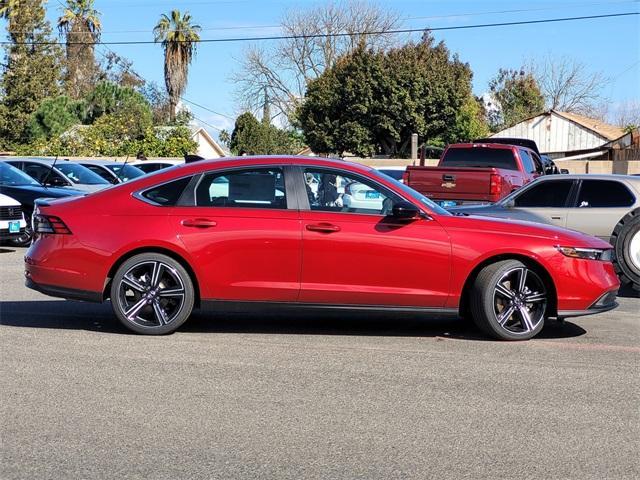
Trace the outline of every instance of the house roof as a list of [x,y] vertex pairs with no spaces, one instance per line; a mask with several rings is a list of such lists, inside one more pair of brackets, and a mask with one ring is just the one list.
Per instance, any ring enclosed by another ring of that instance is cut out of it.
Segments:
[[608,140],[615,140],[623,136],[625,132],[623,129],[606,123],[596,119],[573,113],[556,111],[557,110],[550,110],[555,114],[568,120],[578,124],[585,128],[589,129]]
[[227,152],[218,144],[208,132],[207,130],[202,127],[196,126],[189,126],[193,136],[199,133],[203,136],[212,147],[221,157],[228,156]]

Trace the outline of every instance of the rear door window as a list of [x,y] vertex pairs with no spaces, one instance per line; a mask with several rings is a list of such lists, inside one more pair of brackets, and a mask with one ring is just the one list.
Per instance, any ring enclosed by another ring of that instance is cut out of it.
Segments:
[[635,201],[634,197],[625,185],[620,182],[605,180],[582,180],[577,205],[580,208],[624,207],[632,206]]
[[518,168],[514,154],[510,149],[491,149],[483,147],[475,147],[471,148],[448,148],[439,166],[485,168],[490,167],[501,168],[509,170],[518,170]]
[[287,209],[287,202],[283,171],[279,168],[254,168],[206,174],[202,179],[196,189],[196,205],[202,207],[260,208],[275,209]]
[[514,203],[515,207],[523,207],[538,208],[542,207],[551,208],[561,208],[565,206],[573,184],[573,180],[562,180],[560,181],[548,181],[540,182],[525,190],[515,197]]
[[163,206],[175,206],[185,189],[191,180],[192,177],[186,177],[154,187],[142,193],[142,197],[143,197],[155,204]]

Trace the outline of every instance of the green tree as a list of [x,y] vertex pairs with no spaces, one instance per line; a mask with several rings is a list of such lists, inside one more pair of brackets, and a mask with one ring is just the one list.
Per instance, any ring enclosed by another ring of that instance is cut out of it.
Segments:
[[71,126],[81,123],[85,110],[83,101],[75,101],[64,95],[56,97],[45,99],[31,116],[29,123],[29,132],[31,140],[43,138],[49,138],[60,135],[67,131]]
[[183,15],[177,10],[173,10],[170,17],[164,13],[153,30],[156,42],[161,42],[164,50],[164,73],[166,89],[169,96],[170,110],[170,119],[174,121],[176,114],[176,107],[180,98],[185,91],[188,79],[188,70],[196,51],[196,46],[200,38],[199,33],[202,27],[192,24],[192,16],[187,12]]
[[85,96],[85,117],[87,123],[92,123],[105,114],[110,114],[131,111],[134,115],[141,112],[144,118],[140,119],[145,121],[151,111],[151,107],[143,95],[132,88],[128,87],[123,87],[117,84],[106,81],[101,81]]
[[451,137],[450,142],[464,142],[487,136],[490,132],[486,119],[486,115],[481,100],[473,96],[469,96],[458,112],[456,120],[450,133]]
[[67,4],[58,20],[58,28],[61,34],[66,36],[66,62],[65,85],[67,93],[74,99],[79,99],[92,87],[100,73],[95,58],[95,43],[99,41],[102,27],[100,19],[100,13],[94,7],[94,0],[67,0]]
[[513,125],[525,119],[541,113],[544,109],[544,97],[538,84],[533,74],[524,70],[514,70],[500,69],[497,74],[489,83],[490,90],[496,104],[488,119],[492,130],[496,131]]
[[456,138],[456,132],[451,128],[460,118],[460,111],[471,96],[471,69],[450,53],[443,42],[436,44],[428,33],[420,43],[412,43],[384,52],[361,48],[339,60],[336,64],[310,83],[303,102],[297,113],[297,125],[301,128],[310,147],[318,153],[341,153],[346,151],[362,156],[377,154],[408,156],[411,134],[416,133],[426,142],[448,142]]
[[293,132],[278,128],[266,122],[259,122],[251,112],[245,112],[236,119],[235,126],[229,140],[229,147],[234,154],[239,155],[295,154],[302,148],[302,143],[297,135]]
[[58,60],[60,53],[59,46],[51,44],[51,25],[45,20],[44,0],[4,0],[0,5],[0,15],[8,21],[7,28],[10,43],[6,48],[6,55],[0,80],[0,145],[5,148],[17,145],[28,140],[28,125],[31,115],[45,98],[57,96],[59,91],[60,67]]

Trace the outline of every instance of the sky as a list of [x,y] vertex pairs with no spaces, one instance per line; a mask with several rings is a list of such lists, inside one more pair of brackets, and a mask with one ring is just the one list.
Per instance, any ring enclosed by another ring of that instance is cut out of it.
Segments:
[[[473,84],[474,93],[480,95],[487,91],[490,78],[501,68],[518,68],[522,65],[549,56],[556,58],[566,57],[584,63],[590,72],[601,72],[611,80],[603,92],[612,111],[627,100],[640,101],[640,16],[631,16],[568,22],[434,32],[435,38],[444,41],[451,51],[458,54],[461,60],[469,63],[474,73]],[[278,21],[289,10],[313,7],[323,2],[304,0],[95,0],[95,6],[102,14],[102,42],[130,40],[153,40],[152,29],[162,13],[168,13],[175,8],[189,11],[197,24],[203,27],[201,38],[247,37],[279,34]],[[403,28],[443,27],[640,11],[640,0],[518,0],[496,1],[420,0],[388,0],[377,4],[396,11],[403,20]],[[242,111],[234,94],[234,84],[230,77],[238,67],[248,42],[200,44],[190,70],[188,89],[183,97],[208,108],[190,107],[193,113],[211,133],[217,134],[218,129],[233,129],[233,119]],[[163,86],[163,54],[160,44],[108,46],[133,62],[133,69],[144,78]],[[54,24],[61,11],[60,0],[48,0],[47,15]],[[420,34],[404,34],[403,39],[419,38]],[[265,47],[275,42],[267,41]]]

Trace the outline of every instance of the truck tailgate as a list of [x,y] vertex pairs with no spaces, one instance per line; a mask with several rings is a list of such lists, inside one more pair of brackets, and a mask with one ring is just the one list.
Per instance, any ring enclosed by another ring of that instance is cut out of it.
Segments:
[[410,187],[429,197],[436,199],[481,201],[491,201],[491,174],[498,174],[500,169],[492,168],[441,167],[411,167],[407,167],[407,182]]

